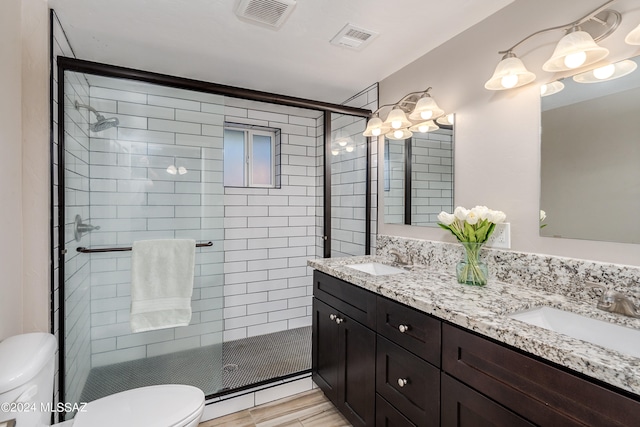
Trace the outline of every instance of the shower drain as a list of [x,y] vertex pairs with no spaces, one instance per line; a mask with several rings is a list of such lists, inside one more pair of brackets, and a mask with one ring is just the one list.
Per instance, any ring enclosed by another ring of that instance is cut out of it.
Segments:
[[222,369],[226,372],[233,372],[237,370],[239,365],[231,363],[229,364],[225,364]]

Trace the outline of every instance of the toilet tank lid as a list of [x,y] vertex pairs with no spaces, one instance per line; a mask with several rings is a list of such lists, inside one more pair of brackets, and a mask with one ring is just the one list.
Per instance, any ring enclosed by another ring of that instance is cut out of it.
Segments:
[[10,337],[0,342],[0,394],[4,393],[25,384],[32,379],[46,366],[49,361],[53,360],[57,346],[56,340],[53,335],[46,333],[29,333]]

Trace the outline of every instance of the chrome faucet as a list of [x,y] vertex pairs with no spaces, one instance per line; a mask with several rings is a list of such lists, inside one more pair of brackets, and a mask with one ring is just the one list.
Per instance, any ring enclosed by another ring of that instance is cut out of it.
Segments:
[[393,256],[394,258],[394,262],[400,265],[407,266],[412,264],[410,258],[409,259],[406,257],[396,249],[393,248],[389,250],[389,255]]
[[640,308],[636,307],[632,301],[628,297],[621,293],[607,287],[607,286],[598,283],[586,282],[587,286],[602,289],[602,294],[597,303],[597,308],[601,310],[636,318],[640,318]]

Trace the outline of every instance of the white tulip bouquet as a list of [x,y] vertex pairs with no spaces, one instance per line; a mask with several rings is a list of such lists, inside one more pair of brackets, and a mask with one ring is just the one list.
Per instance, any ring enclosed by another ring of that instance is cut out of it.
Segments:
[[477,206],[469,210],[458,205],[452,214],[442,211],[438,216],[439,226],[451,232],[460,242],[479,243],[485,243],[492,233],[496,224],[505,222],[506,216],[504,212],[492,210],[484,206]]
[[492,210],[484,206],[477,206],[469,210],[463,207],[457,206],[452,215],[443,211],[438,216],[439,226],[451,232],[465,248],[466,256],[465,260],[458,263],[456,267],[457,282],[477,286],[484,286],[487,282],[488,269],[485,263],[479,261],[479,253],[482,246],[488,239],[494,231],[496,224],[503,223],[506,218],[505,212]]

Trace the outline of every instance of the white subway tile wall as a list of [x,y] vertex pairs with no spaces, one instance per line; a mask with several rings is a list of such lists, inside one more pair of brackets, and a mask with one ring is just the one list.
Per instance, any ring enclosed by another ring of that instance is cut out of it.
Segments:
[[453,212],[453,130],[447,129],[441,129],[434,132],[423,134],[414,134],[412,144],[412,225],[425,226],[437,226],[438,221],[437,216],[441,211]]
[[257,125],[281,129],[280,158],[280,188],[225,188],[224,200],[225,232],[224,248],[225,252],[224,341],[232,340],[311,325],[312,272],[306,265],[306,259],[322,255],[322,245],[317,238],[322,232],[322,200],[321,195],[323,154],[322,113],[315,111],[243,100],[226,99],[224,118],[226,122]]

